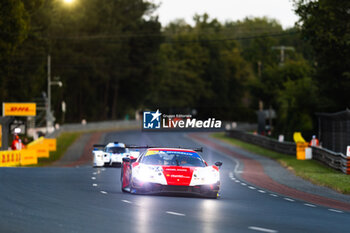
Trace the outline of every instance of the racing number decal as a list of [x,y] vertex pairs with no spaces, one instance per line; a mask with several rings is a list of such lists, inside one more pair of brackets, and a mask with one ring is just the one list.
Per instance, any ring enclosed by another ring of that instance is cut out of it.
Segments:
[[145,156],[147,156],[159,153],[159,151],[157,150],[151,150],[147,151],[147,152]]

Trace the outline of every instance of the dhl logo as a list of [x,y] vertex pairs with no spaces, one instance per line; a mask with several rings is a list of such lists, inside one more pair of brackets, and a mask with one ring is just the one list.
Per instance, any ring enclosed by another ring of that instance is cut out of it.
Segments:
[[36,104],[34,103],[3,103],[3,116],[35,116],[36,114]]
[[30,111],[29,107],[11,107],[10,110],[12,112],[29,112]]

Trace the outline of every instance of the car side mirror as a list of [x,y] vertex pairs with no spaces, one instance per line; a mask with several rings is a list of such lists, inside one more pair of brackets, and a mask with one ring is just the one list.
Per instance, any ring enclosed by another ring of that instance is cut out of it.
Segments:
[[131,162],[131,159],[127,157],[124,157],[122,160],[124,161],[122,162],[129,163]]
[[222,166],[222,162],[218,161],[219,162],[215,162],[215,166],[220,167]]

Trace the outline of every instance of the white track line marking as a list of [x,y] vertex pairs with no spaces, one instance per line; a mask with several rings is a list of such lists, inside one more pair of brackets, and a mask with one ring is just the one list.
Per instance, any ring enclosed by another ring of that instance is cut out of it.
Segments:
[[104,171],[107,169],[103,168],[100,170]]
[[187,216],[185,214],[176,212],[168,211],[165,212],[168,214],[179,216]]
[[288,198],[284,198],[284,200],[292,202],[296,201],[295,200]]
[[244,183],[241,183],[241,185],[246,186],[248,184]]
[[96,180],[96,177],[91,177],[92,180]]
[[275,194],[270,194],[270,196],[277,197],[279,196]]
[[229,172],[229,177],[232,178],[234,177],[232,172]]
[[91,185],[95,187],[98,185],[94,183],[94,184]]
[[262,190],[258,190],[258,192],[262,193],[266,193],[266,191]]
[[120,200],[123,202],[131,204],[133,202],[126,200]]
[[316,206],[317,205],[313,205],[308,203],[304,203],[305,206],[311,207],[315,208]]
[[93,175],[96,175],[97,173],[98,172],[93,172]]
[[338,213],[342,213],[344,212],[339,210],[333,209],[327,209],[330,211]]
[[253,230],[258,231],[270,233],[276,233],[279,231],[271,229],[270,229],[259,227],[254,226],[251,226],[247,228]]
[[257,189],[255,187],[249,186],[250,189]]
[[107,194],[107,192],[103,191],[99,191],[103,194]]
[[236,183],[241,182],[239,180],[235,180]]

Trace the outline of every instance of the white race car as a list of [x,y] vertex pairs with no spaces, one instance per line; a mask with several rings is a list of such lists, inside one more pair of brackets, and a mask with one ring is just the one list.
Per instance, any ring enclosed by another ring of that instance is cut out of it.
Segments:
[[[124,143],[116,142],[112,142],[105,145],[94,145],[94,148],[92,152],[93,154],[93,166],[96,167],[109,166],[118,165],[120,166],[122,162],[122,158],[129,157],[131,153],[130,152],[128,148],[126,148]],[[101,148],[103,149],[98,149]]]

